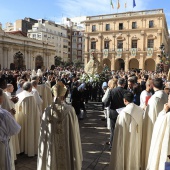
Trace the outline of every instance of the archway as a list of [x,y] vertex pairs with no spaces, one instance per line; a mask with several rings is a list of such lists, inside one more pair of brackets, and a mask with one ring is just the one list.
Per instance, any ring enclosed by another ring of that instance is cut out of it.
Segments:
[[106,58],[107,59],[103,59],[103,66],[104,66],[110,69],[108,70],[111,70],[111,61],[110,60]]
[[13,63],[15,67],[15,69],[21,70],[19,69],[25,69],[24,62],[24,56],[23,55],[20,51],[18,52],[14,55],[14,63]]
[[35,69],[42,69],[44,64],[43,59],[41,56],[37,56],[35,60]]
[[129,67],[130,71],[132,69],[139,69],[139,61],[136,59],[131,59],[129,62]]
[[16,64],[12,63],[10,65],[10,70],[15,70],[15,65]]
[[155,71],[156,67],[155,61],[152,59],[147,59],[145,62],[145,70],[148,71]]
[[125,63],[123,59],[117,59],[115,63],[115,70],[124,70],[125,68]]

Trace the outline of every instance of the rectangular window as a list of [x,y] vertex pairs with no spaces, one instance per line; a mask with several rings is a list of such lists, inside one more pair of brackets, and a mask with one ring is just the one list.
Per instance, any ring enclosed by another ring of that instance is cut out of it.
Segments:
[[41,34],[38,34],[37,37],[40,38],[41,38]]
[[96,30],[96,25],[92,25],[92,32],[95,32]]
[[136,22],[132,22],[132,29],[136,29],[137,27],[137,23]]
[[109,41],[105,41],[104,44],[104,49],[109,49]]
[[80,43],[78,46],[78,49],[81,49],[82,48]]
[[155,21],[151,20],[149,22],[149,28],[153,28],[154,26],[154,22]]
[[36,34],[32,34],[32,38],[36,38]]
[[132,48],[137,48],[137,40],[132,40]]
[[79,38],[79,43],[83,42],[82,41],[82,38]]
[[110,24],[106,24],[106,31],[109,31],[110,29]]
[[91,49],[96,49],[96,42],[91,42]]
[[123,49],[123,41],[122,40],[118,40],[117,43],[118,50],[119,49]]
[[123,30],[123,23],[119,23],[119,30]]
[[148,48],[154,48],[154,40],[152,39],[148,39]]
[[82,56],[82,52],[80,51],[78,51],[78,56]]
[[73,42],[77,42],[75,38],[74,37]]

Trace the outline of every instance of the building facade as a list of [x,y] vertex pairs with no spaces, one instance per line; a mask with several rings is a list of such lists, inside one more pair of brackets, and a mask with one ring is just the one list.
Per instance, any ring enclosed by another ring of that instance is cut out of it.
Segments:
[[54,45],[56,50],[56,55],[57,57],[61,57],[63,61],[68,61],[68,39],[67,30],[66,28],[51,21],[47,21],[40,19],[42,20],[38,20],[38,23],[35,23],[32,27],[32,29],[28,30],[28,34],[27,34],[29,38],[40,40],[44,42],[49,43]]
[[74,62],[78,61],[83,62],[83,60],[85,44],[84,31],[80,31],[74,30],[72,32],[72,61]]
[[74,62],[72,63],[79,61],[83,63],[84,63],[84,54],[85,44],[85,40],[84,36],[85,26],[82,22],[82,21],[86,20],[86,16],[81,16],[83,17],[66,18],[64,18],[62,19],[63,23],[63,26],[67,28],[69,41],[69,49],[70,61]]
[[169,34],[165,15],[162,9],[158,9],[156,10],[152,10],[133,12],[120,13],[118,14],[103,15],[87,17],[86,21],[84,22],[86,26],[85,33],[85,47],[84,62],[86,66],[90,58],[90,54],[93,53],[100,63],[108,65],[111,70],[118,70],[122,69],[126,71],[130,69],[140,69],[144,70],[153,71],[156,69],[156,65],[160,62],[159,56],[161,53],[159,46],[163,43],[165,46],[166,53],[168,53],[168,38]]
[[0,29],[0,68],[3,69],[9,69],[13,70],[18,69],[18,70],[23,69],[37,69],[39,68],[44,69],[48,68],[52,65],[54,65],[54,58],[56,54],[55,46],[51,44],[36,40],[25,37],[20,35],[16,35],[7,33]]

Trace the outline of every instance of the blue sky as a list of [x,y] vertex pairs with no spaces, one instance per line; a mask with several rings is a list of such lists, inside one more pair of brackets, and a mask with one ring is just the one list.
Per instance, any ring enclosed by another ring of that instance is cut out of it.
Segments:
[[[62,15],[63,17],[67,17],[86,16],[92,15],[107,14],[111,12],[112,13],[116,13],[117,11],[116,7],[117,1],[118,0],[112,0],[115,8],[110,10],[110,0],[28,0],[10,0],[6,1],[4,0],[0,0],[0,21],[3,25],[7,22],[13,22],[17,19],[22,19],[25,17],[30,17],[38,19],[42,18],[47,19],[55,20],[57,22],[61,22]],[[124,0],[120,0],[120,3],[121,7],[119,11],[120,12],[125,12],[124,3],[127,1],[127,11],[134,11],[139,10],[154,9],[163,8],[166,15],[169,29],[170,31],[170,0],[136,0],[136,5],[137,5],[133,10],[132,5],[133,0]]]

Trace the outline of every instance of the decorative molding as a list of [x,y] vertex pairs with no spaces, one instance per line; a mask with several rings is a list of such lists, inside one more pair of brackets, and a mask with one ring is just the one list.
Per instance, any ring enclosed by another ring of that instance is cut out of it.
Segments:
[[103,41],[113,41],[107,37],[103,39],[105,40]]
[[99,40],[96,38],[91,38],[91,40],[90,38],[91,42],[97,42]]
[[149,39],[156,39],[157,37],[151,34],[150,34],[146,37]]

